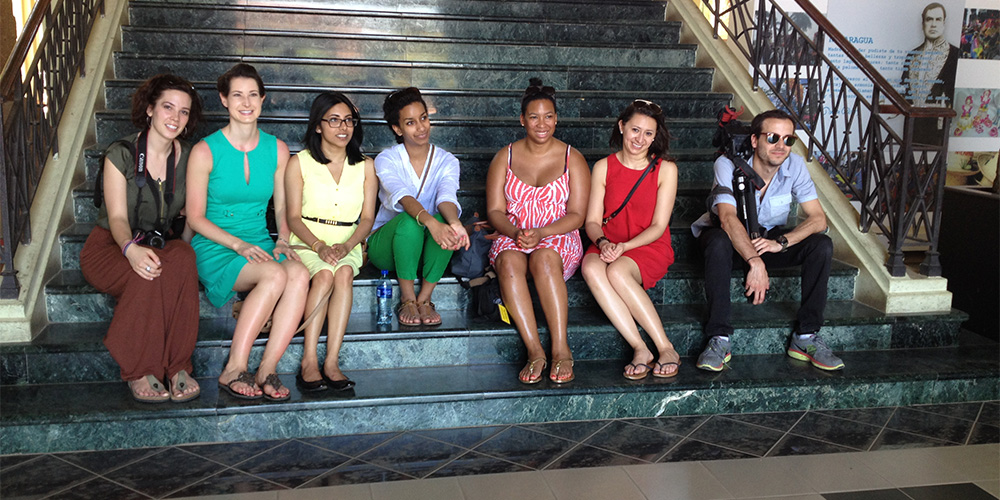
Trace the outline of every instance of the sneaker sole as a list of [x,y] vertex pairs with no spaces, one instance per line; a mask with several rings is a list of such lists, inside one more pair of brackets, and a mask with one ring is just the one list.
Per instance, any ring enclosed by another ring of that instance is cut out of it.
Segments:
[[718,372],[723,370],[726,362],[727,363],[730,361],[732,357],[731,353],[725,357],[722,365],[717,366],[705,364],[697,364],[696,367],[700,369],[709,371]]
[[842,363],[835,365],[825,365],[819,362],[814,358],[803,352],[791,348],[787,350],[787,355],[792,358],[797,360],[810,362],[815,367],[823,370],[832,371],[844,369],[844,364]]

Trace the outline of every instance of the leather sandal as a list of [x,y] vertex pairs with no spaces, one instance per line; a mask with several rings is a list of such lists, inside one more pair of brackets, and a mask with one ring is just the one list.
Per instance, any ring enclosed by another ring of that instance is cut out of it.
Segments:
[[[418,311],[422,324],[426,326],[436,326],[441,324],[442,320],[440,316],[436,311],[436,306],[429,300],[428,300],[418,303]],[[425,308],[429,308],[431,314],[425,314]],[[431,318],[436,315],[436,320]]]
[[253,400],[260,399],[263,395],[246,395],[234,390],[233,385],[237,383],[242,383],[251,387],[256,387],[256,383],[253,376],[248,372],[244,371],[244,372],[239,373],[237,377],[231,380],[228,384],[224,384],[220,381],[218,384],[220,388],[224,390],[233,397],[245,400]]
[[[402,301],[397,310],[397,317],[400,324],[406,326],[418,326],[422,324],[422,322],[417,301],[413,299],[410,300]],[[412,308],[412,316],[416,319],[411,322],[404,322],[401,312],[406,308]]]
[[526,379],[518,377],[520,382],[526,384],[537,384],[542,380],[543,376],[540,370],[540,372],[536,378],[532,378],[534,366],[541,361],[542,365],[541,371],[548,367],[546,358],[537,358],[529,361],[525,368],[527,369],[528,373],[528,378]]
[[271,373],[265,377],[263,383],[258,384],[261,388],[263,393],[263,397],[266,401],[277,402],[286,401],[290,399],[290,393],[283,396],[272,396],[263,390],[265,386],[270,385],[275,393],[276,393],[285,388],[285,387],[276,373]]
[[[150,374],[139,379],[127,382],[132,398],[136,401],[144,403],[161,403],[170,400],[171,396],[161,382],[154,376]],[[149,387],[153,391],[160,392],[165,394],[152,396],[142,395],[137,392],[134,383],[141,379],[145,379]]]
[[[199,397],[201,392],[200,385],[195,392],[187,394],[183,393],[190,387],[189,378],[191,378],[185,370],[181,370],[174,375],[177,377],[177,381],[171,388],[169,397],[172,402],[177,403],[181,403],[193,400]],[[177,393],[181,393],[178,397]]]
[[559,376],[564,363],[568,363],[569,368],[573,369],[574,363],[574,359],[562,359],[554,362],[553,366],[550,372],[550,379],[553,383],[562,384],[570,382],[575,379],[575,372],[572,373],[569,378],[564,379],[560,379]]

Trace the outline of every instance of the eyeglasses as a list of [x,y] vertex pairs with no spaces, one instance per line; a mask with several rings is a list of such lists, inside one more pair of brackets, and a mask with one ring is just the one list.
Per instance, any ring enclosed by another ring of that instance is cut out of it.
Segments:
[[644,105],[652,110],[656,114],[662,114],[662,108],[654,102],[648,100],[642,99],[635,99],[632,104],[635,105],[639,104]]
[[765,135],[767,143],[772,144],[777,144],[781,140],[783,141],[784,145],[790,147],[794,145],[797,139],[797,137],[793,135],[780,136],[779,134],[775,133],[761,133],[761,135]]
[[338,117],[333,117],[323,120],[332,128],[339,128],[343,124],[349,128],[353,128],[358,124],[360,120],[354,117],[350,117],[342,119]]

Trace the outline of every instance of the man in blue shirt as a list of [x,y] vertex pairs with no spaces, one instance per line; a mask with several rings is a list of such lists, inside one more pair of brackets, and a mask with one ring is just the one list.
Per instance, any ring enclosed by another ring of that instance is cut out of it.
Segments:
[[[738,216],[736,198],[730,193],[715,194],[711,209],[691,226],[704,252],[705,266],[705,286],[709,312],[705,333],[711,339],[696,363],[698,368],[719,372],[730,359],[731,314],[730,283],[732,270],[736,265],[746,270],[745,294],[756,305],[762,304],[769,286],[768,269],[801,265],[801,303],[797,315],[796,331],[790,339],[787,355],[810,363],[823,370],[841,370],[844,365],[818,335],[823,320],[832,255],[832,240],[824,234],[827,228],[826,218],[802,157],[790,152],[796,140],[793,120],[782,110],[770,110],[756,116],[751,124],[752,168],[763,181],[763,188],[755,190],[756,213],[764,236],[751,239]],[[715,186],[731,188],[734,168],[733,161],[721,155],[714,164]],[[806,219],[792,229],[785,228],[793,199]]]

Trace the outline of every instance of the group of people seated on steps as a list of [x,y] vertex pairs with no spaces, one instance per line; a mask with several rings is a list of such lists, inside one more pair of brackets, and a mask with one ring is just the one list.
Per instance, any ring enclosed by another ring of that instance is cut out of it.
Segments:
[[[219,388],[236,398],[284,401],[291,395],[277,374],[278,363],[294,335],[303,331],[303,353],[296,383],[301,392],[351,389],[355,384],[339,368],[339,354],[353,303],[353,281],[367,257],[376,268],[394,271],[401,296],[397,314],[400,325],[438,325],[442,321],[431,298],[455,250],[470,248],[470,235],[460,219],[458,159],[431,142],[428,106],[417,88],[400,89],[385,97],[382,116],[398,142],[372,159],[362,152],[364,121],[357,107],[341,92],[323,92],[313,100],[299,153],[291,155],[287,144],[259,128],[258,122],[267,92],[254,67],[240,62],[218,78],[217,89],[229,123],[192,146],[185,142],[202,118],[202,102],[190,82],[176,75],[159,74],[142,83],[132,97],[131,120],[139,131],[112,143],[105,152],[95,190],[100,216],[79,257],[86,281],[117,301],[104,342],[137,402],[188,402],[201,394],[191,363],[199,326],[199,281],[213,307],[221,307],[239,294],[243,299],[235,323],[229,357],[218,378]],[[681,361],[647,292],[664,276],[674,259],[669,224],[678,186],[678,168],[669,155],[670,136],[661,107],[640,98],[629,104],[612,127],[609,144],[617,151],[589,166],[580,152],[554,136],[558,119],[555,89],[533,78],[521,99],[520,121],[526,135],[495,153],[486,177],[486,215],[496,234],[488,255],[499,281],[501,297],[527,349],[527,362],[518,375],[522,383],[535,384],[546,376],[557,385],[575,380],[574,364],[567,333],[569,311],[566,281],[579,269],[605,315],[634,350],[622,374],[629,380],[677,376]],[[751,239],[740,222],[732,194],[713,194],[708,213],[691,226],[705,253],[708,343],[696,366],[718,372],[731,358],[730,279],[734,267],[746,271],[744,291],[754,304],[761,304],[769,287],[769,268],[802,265],[802,302],[787,354],[829,371],[844,367],[820,337],[832,249],[824,214],[802,158],[789,152],[796,139],[793,121],[781,111],[767,111],[752,122],[753,168],[763,180],[756,207],[767,234]],[[542,344],[528,286],[529,274],[536,288],[551,339],[551,361]],[[731,186],[734,164],[723,155],[715,163],[716,186]],[[251,348],[266,324],[271,327],[255,374],[250,373]],[[785,226],[793,199],[806,217],[790,231]],[[325,356],[320,364],[318,340],[325,322],[327,333]],[[655,345],[655,355],[639,332],[641,326]],[[268,203],[273,203],[274,228],[268,229]],[[591,244],[585,249],[578,229],[582,227]]]

